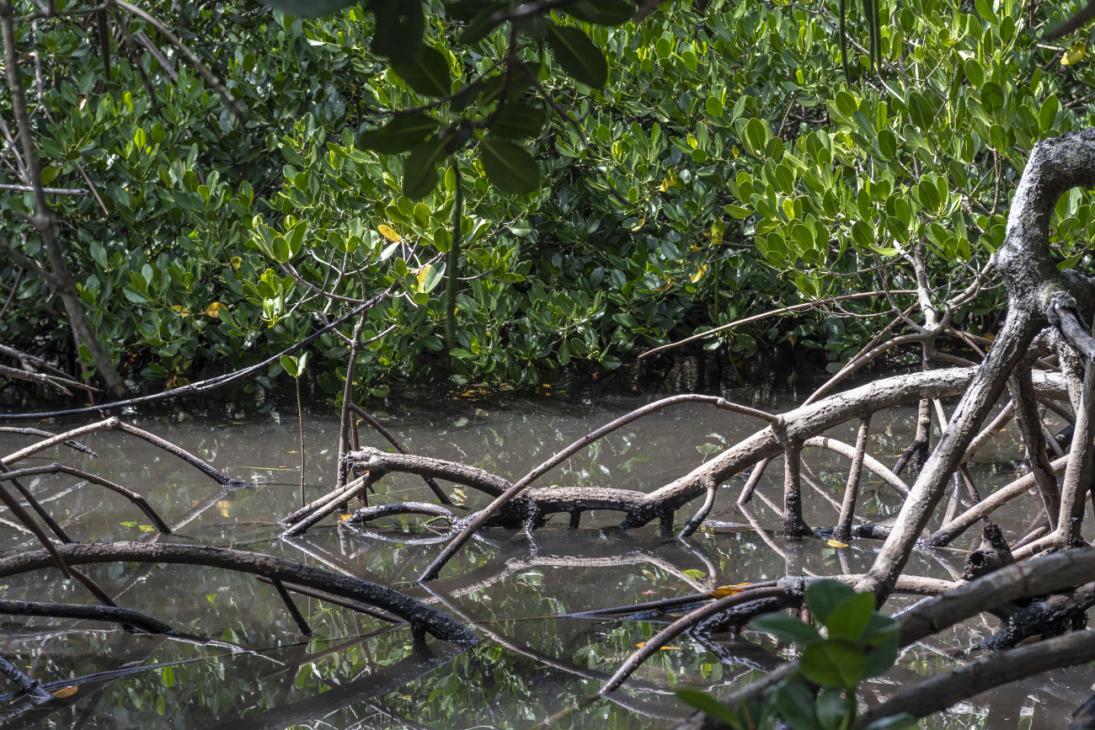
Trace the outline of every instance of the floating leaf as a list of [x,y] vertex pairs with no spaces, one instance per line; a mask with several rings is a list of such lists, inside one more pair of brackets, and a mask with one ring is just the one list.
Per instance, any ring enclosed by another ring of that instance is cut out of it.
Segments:
[[830,538],[825,541],[827,546],[839,549],[848,548],[849,544],[840,541],[833,538]]
[[52,691],[52,697],[59,699],[64,699],[73,696],[78,693],[78,686],[74,685],[69,685]]

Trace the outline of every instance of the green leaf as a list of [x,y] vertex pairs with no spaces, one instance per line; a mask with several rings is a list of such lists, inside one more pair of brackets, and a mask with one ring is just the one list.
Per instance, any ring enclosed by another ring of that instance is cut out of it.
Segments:
[[598,25],[615,26],[621,25],[627,22],[635,15],[636,5],[628,0],[578,0],[564,6],[560,9],[565,13],[584,21]]
[[498,10],[504,10],[504,7],[492,2],[485,4],[481,9],[466,17],[466,26],[459,38],[459,43],[463,45],[473,45],[488,35],[505,20],[499,19],[505,17],[504,13],[499,14]]
[[825,624],[832,609],[856,593],[852,588],[841,582],[829,579],[823,579],[812,582],[808,587],[805,593],[805,599],[807,606],[815,619]]
[[601,51],[581,29],[571,26],[560,26],[553,23],[548,23],[548,44],[551,48],[556,59],[566,72],[576,80],[595,88],[602,88],[607,81],[608,70],[607,61]]
[[444,268],[439,269],[427,263],[421,267],[416,277],[419,292],[423,294],[428,294],[434,290],[443,279],[444,275]]
[[709,694],[698,690],[687,688],[679,688],[675,692],[678,698],[689,705],[700,710],[707,716],[720,721],[732,727],[736,726],[740,723],[731,708],[721,703]]
[[497,136],[509,139],[520,139],[536,137],[541,131],[546,121],[546,116],[543,110],[523,103],[514,102],[506,104],[497,112],[489,126],[490,131]]
[[413,63],[424,49],[422,41],[425,23],[421,0],[370,0],[369,8],[374,13],[375,23],[371,47],[375,54],[388,58],[393,62]]
[[843,691],[838,689],[822,689],[818,694],[816,702],[816,716],[820,724],[827,730],[839,730],[852,724],[845,721],[855,716],[851,706]]
[[479,150],[480,158],[489,179],[500,191],[513,194],[524,194],[534,192],[539,186],[539,168],[534,158],[522,148],[510,142],[488,137],[481,142]]
[[395,154],[407,151],[438,129],[438,122],[420,111],[394,117],[386,126],[361,133],[358,138],[358,144],[363,148],[387,154]]
[[771,136],[766,122],[760,119],[754,118],[748,121],[745,125],[742,141],[749,152],[757,156],[763,156],[768,140]]
[[436,137],[419,144],[413,148],[404,165],[403,193],[412,199],[421,199],[430,193],[437,184],[438,176],[438,166],[445,155],[446,141],[445,137]]
[[316,17],[337,12],[353,4],[359,0],[264,0],[265,4],[277,10],[303,17]]
[[1039,110],[1038,117],[1040,130],[1044,133],[1051,131],[1053,129],[1060,107],[1060,102],[1055,94],[1047,97],[1043,102]]
[[809,680],[823,687],[853,689],[859,681],[866,676],[868,668],[868,660],[865,652],[853,643],[842,640],[826,640],[807,645],[800,659],[799,668],[802,674]]
[[867,644],[869,648],[867,652],[868,664],[865,677],[879,676],[889,670],[895,663],[899,652],[900,626],[896,621],[889,617],[876,613],[871,619],[867,632]]
[[816,628],[792,616],[781,613],[768,613],[754,618],[748,623],[751,629],[772,634],[778,639],[789,642],[807,643],[821,638]]
[[288,375],[294,378],[299,378],[305,371],[309,353],[305,352],[298,356],[294,356],[284,355],[279,358],[279,363]]
[[824,730],[816,719],[813,693],[797,677],[779,685],[775,692],[775,698],[776,710],[782,719],[794,730]]
[[832,610],[824,621],[830,638],[846,639],[852,641],[858,641],[864,636],[875,610],[875,597],[873,593],[856,593],[840,603]]
[[415,58],[406,61],[393,58],[391,62],[392,70],[399,76],[416,92],[430,97],[445,97],[451,93],[452,85],[451,73],[446,55],[434,48],[424,45]]
[[868,725],[865,730],[902,730],[905,728],[912,728],[917,726],[917,720],[914,716],[906,713],[876,720]]
[[50,165],[42,168],[40,174],[41,184],[44,186],[49,186],[59,175],[62,169],[58,166]]

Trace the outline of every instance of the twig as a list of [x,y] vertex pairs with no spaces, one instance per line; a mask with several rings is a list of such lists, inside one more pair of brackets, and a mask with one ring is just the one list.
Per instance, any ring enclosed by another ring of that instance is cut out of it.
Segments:
[[[740,319],[691,336],[675,342],[659,346],[646,351],[639,355],[639,360],[666,350],[672,349],[748,324],[775,316],[806,310],[832,303],[850,300],[876,297],[885,293],[881,291],[861,292],[832,297],[812,302],[807,302],[780,308]],[[916,290],[891,290],[889,294],[916,294]]]

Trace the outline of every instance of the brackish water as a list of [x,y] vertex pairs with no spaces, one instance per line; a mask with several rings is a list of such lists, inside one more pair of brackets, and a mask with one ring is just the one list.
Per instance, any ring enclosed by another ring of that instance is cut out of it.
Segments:
[[[316,636],[302,639],[273,588],[250,577],[195,566],[93,566],[87,570],[121,605],[150,613],[178,629],[218,640],[204,644],[129,633],[105,624],[1,616],[0,651],[65,698],[33,710],[7,696],[0,708],[0,727],[113,728],[510,728],[544,723],[553,727],[670,727],[689,712],[672,694],[676,686],[693,686],[724,695],[793,652],[764,635],[718,636],[705,644],[684,635],[647,664],[611,699],[595,699],[599,685],[661,622],[567,617],[568,613],[628,604],[807,571],[819,575],[864,571],[879,543],[864,540],[839,550],[818,539],[789,544],[776,534],[757,531],[733,505],[745,476],[722,487],[711,526],[687,541],[659,537],[657,526],[626,532],[613,529],[613,515],[596,515],[574,531],[559,517],[532,535],[495,528],[467,546],[426,593],[413,579],[440,549],[435,526],[422,519],[392,518],[360,531],[334,525],[332,519],[297,542],[279,540],[277,519],[299,505],[296,414],[291,407],[259,417],[126,416],[252,485],[229,492],[176,459],[134,438],[112,432],[84,438],[97,457],[58,448],[26,463],[62,461],[109,477],[145,495],[178,533],[156,536],[144,515],[116,495],[61,475],[28,480],[28,484],[77,541],[160,540],[216,545],[272,553],[395,586],[475,625],[482,642],[465,651],[431,639],[429,655],[414,654],[409,630],[310,598],[297,598]],[[580,435],[652,398],[600,397],[596,405],[548,398],[396,401],[374,412],[415,453],[457,460],[515,479]],[[756,429],[756,422],[708,407],[685,405],[650,417],[606,439],[543,478],[541,482],[653,490]],[[1095,670],[1085,667],[1051,673],[981,695],[924,724],[928,727],[1064,727],[1068,714],[1091,694]],[[977,652],[977,643],[995,628],[991,620],[976,620],[906,650],[894,671],[864,687],[867,703]],[[337,421],[311,412],[306,417],[307,498],[320,496],[333,479]],[[1,581],[0,594],[13,599],[91,603],[85,591],[41,571]],[[1016,435],[1006,431],[978,453],[973,475],[985,492],[1016,477]],[[870,452],[890,464],[910,440],[915,416],[911,409],[875,417]],[[829,498],[839,501],[848,463],[808,450],[805,458]],[[950,579],[962,569],[961,549],[916,554],[909,572]],[[433,499],[420,480],[396,476],[383,479],[370,503]],[[868,477],[860,514],[882,522],[900,506],[895,492]],[[757,407],[787,409],[800,394],[738,391],[724,394]],[[805,492],[808,520],[817,527],[835,523],[836,508],[810,488]],[[999,513],[1009,535],[1024,530],[1036,504],[1032,496]],[[0,555],[35,548],[26,534],[0,523]],[[754,524],[775,529],[781,522],[760,496],[752,502]],[[778,502],[782,476],[774,463],[758,491]],[[2,454],[29,442],[26,437],[0,434]],[[471,490],[454,491],[471,508],[484,502]],[[363,443],[384,446],[379,437],[362,429]],[[832,434],[854,442],[853,425]],[[57,432],[80,423],[39,424]]]

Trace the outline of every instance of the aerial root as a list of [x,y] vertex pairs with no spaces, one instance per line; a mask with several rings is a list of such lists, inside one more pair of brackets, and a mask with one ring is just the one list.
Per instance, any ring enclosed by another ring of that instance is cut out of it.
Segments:
[[[657,518],[668,528],[674,514],[694,498],[704,496],[704,504],[684,526],[679,535],[687,538],[707,519],[717,502],[717,486],[746,469],[753,470],[737,502],[747,504],[772,457],[790,457],[791,468],[785,470],[785,505],[775,508],[783,516],[788,534],[806,535],[813,532],[801,515],[801,466],[796,477],[794,446],[825,449],[850,458],[849,485],[857,494],[864,470],[905,496],[911,488],[896,474],[869,453],[867,430],[853,446],[823,434],[833,427],[853,419],[864,421],[877,411],[916,402],[930,402],[962,393],[973,377],[974,368],[951,368],[890,377],[823,398],[778,416],[712,396],[673,396],[641,407],[576,440],[515,482],[466,464],[407,453],[390,432],[386,438],[397,446],[397,454],[366,447],[345,454],[348,470],[359,478],[374,483],[388,474],[409,473],[430,480],[448,481],[477,490],[492,498],[492,504],[461,522],[445,549],[423,573],[419,580],[431,580],[467,538],[485,525],[539,525],[549,514],[567,513],[573,527],[583,511],[606,510],[622,513],[622,526],[639,527]],[[651,493],[598,487],[533,487],[535,480],[577,452],[622,427],[665,408],[684,403],[699,403],[753,416],[770,424],[686,475]],[[331,491],[282,519],[288,536],[301,535],[354,496],[366,494],[363,480]],[[1031,390],[1038,396],[1061,396],[1067,391],[1060,376],[1038,370],[1031,375]],[[867,534],[853,525],[855,499],[838,520],[848,537]],[[946,543],[971,524],[966,513],[955,518],[963,524],[948,524],[948,533],[936,536]],[[962,477],[972,498],[980,497],[967,474]],[[992,431],[975,443],[976,449]]]
[[[256,575],[280,583],[287,591],[290,584],[376,607],[407,622],[415,632],[426,632],[441,640],[459,644],[474,643],[475,637],[469,629],[445,614],[412,597],[390,588],[358,578],[268,555],[238,550],[197,545],[157,543],[115,542],[111,543],[69,544],[57,548],[68,565],[126,562],[153,564],[157,563],[197,565]],[[0,579],[50,567],[50,555],[45,551],[35,551],[0,559]]]

